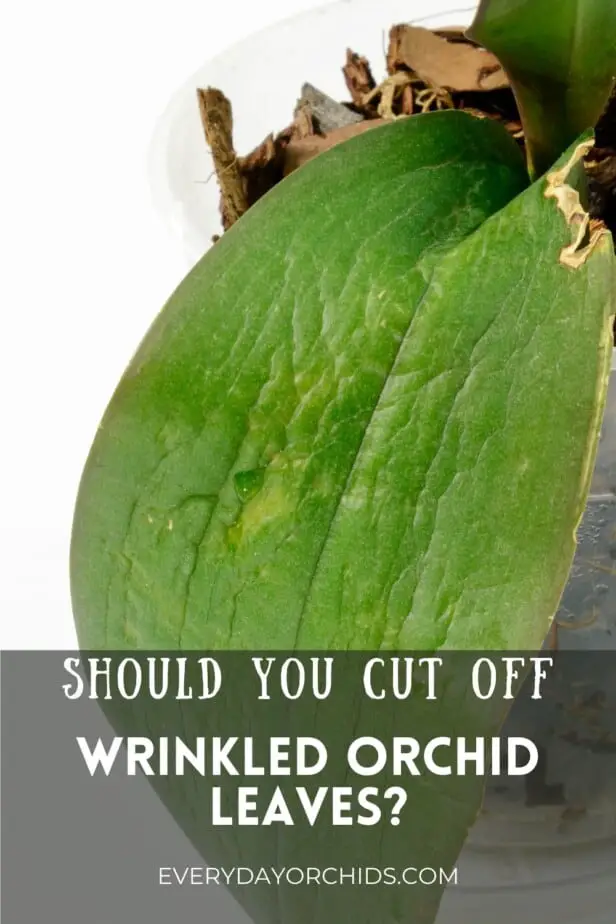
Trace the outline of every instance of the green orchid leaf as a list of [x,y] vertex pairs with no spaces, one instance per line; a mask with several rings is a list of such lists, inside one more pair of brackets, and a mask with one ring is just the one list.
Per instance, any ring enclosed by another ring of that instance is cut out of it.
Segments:
[[[182,283],[151,328],[118,387],[97,434],[83,477],[75,515],[71,564],[74,611],[81,647],[89,649],[302,649],[539,649],[567,578],[593,464],[611,357],[610,317],[614,309],[614,257],[611,236],[585,214],[575,187],[589,140],[575,144],[545,177],[531,185],[519,149],[500,125],[458,112],[421,115],[374,129],[321,155],[276,187],[233,226]],[[398,865],[401,858],[451,869],[482,801],[480,776],[409,782],[410,824],[381,824],[367,837],[331,824],[242,828],[211,826],[203,781],[153,778],[155,789],[208,863],[284,866],[340,865]],[[238,895],[257,924],[307,924],[312,920],[433,924],[445,884],[439,881],[428,889],[249,889]],[[221,734],[233,717],[231,735],[288,733],[304,715],[284,702],[269,720],[238,684],[215,711],[179,702],[164,703],[153,713],[124,702],[111,718],[116,727],[128,728],[135,708],[138,733]],[[436,713],[419,698],[404,715],[423,740],[453,727],[486,737],[499,731],[506,707],[501,699],[483,713],[453,673]],[[310,728],[343,745],[345,729],[397,733],[391,706],[352,698],[350,685],[304,717]],[[332,757],[330,786],[344,781],[343,753]],[[233,809],[234,787],[226,789],[226,808]]]
[[608,0],[482,0],[468,36],[496,54],[510,78],[522,117],[525,132],[531,177],[540,175],[585,131],[596,124],[607,102],[616,77],[616,5]]
[[75,518],[72,553],[73,606],[81,645],[90,648],[192,649],[465,648],[537,649],[546,634],[573,558],[575,529],[584,506],[608,376],[614,261],[610,235],[590,225],[570,180],[587,144],[573,147],[546,178],[529,187],[522,157],[502,127],[459,112],[423,115],[375,129],[325,153],[283,182],[244,216],[199,263],[172,297],[146,337],[115,393],[97,436],[83,477]]

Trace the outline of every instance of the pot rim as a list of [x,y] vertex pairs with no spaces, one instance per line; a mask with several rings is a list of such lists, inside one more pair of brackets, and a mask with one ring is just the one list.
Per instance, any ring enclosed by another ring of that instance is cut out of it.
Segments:
[[[256,145],[270,132],[286,125],[302,82],[309,78],[325,92],[345,93],[340,69],[346,48],[354,43],[359,51],[371,59],[376,72],[385,67],[383,37],[392,24],[400,22],[446,27],[470,25],[478,3],[455,4],[455,0],[388,0],[376,5],[372,0],[337,0],[282,20],[243,39],[203,64],[171,96],[154,130],[147,157],[147,173],[154,208],[173,238],[180,243],[189,269],[211,247],[211,236],[221,232],[216,187],[211,183],[212,165],[205,143],[195,100],[197,86],[221,86],[234,102],[236,130],[239,150]],[[254,106],[245,105],[246,88],[259,95],[250,61],[272,61],[272,67],[259,72],[270,89],[262,111],[255,112]],[[307,56],[314,62],[314,45],[297,41],[297,35],[306,36],[312,33],[320,43],[314,66],[308,63]],[[288,70],[292,87],[290,96],[281,88],[275,73]],[[241,80],[243,72],[250,73],[250,80]]]

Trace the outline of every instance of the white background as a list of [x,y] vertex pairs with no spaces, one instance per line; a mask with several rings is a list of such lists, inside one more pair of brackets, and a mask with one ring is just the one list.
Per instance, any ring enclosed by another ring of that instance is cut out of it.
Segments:
[[0,218],[2,230],[0,277],[2,314],[0,380],[2,406],[0,557],[1,647],[8,648],[62,648],[76,645],[71,616],[68,579],[68,554],[73,503],[81,470],[98,422],[124,368],[150,321],[187,270],[183,251],[154,210],[147,175],[147,158],[152,132],[173,91],[202,64],[238,40],[279,20],[318,5],[314,0],[235,0],[231,3],[204,0],[109,0],[99,5],[68,0],[7,4],[3,16],[0,64],[3,90],[0,129]]

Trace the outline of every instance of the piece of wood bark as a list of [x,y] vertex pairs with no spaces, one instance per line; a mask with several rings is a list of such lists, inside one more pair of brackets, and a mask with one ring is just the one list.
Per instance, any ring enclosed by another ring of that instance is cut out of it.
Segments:
[[352,102],[357,109],[368,118],[376,117],[376,107],[365,103],[365,99],[377,85],[372,73],[368,60],[347,48],[345,64],[342,69],[345,80]]
[[317,132],[317,128],[311,107],[300,99],[296,107],[294,114],[294,121],[282,132],[278,134],[280,138],[284,137],[287,141],[296,138],[309,137]]
[[468,42],[458,40],[450,41],[424,28],[398,24],[391,29],[387,61],[388,72],[392,74],[401,70],[409,70],[431,85],[455,92],[486,91],[501,89],[509,86],[508,78],[496,58],[491,53]]
[[253,151],[238,160],[249,208],[282,179],[282,167],[284,159],[284,149],[277,137],[270,133]]
[[239,217],[246,212],[249,206],[238,160],[233,143],[233,123],[231,103],[219,89],[209,87],[197,90],[199,109],[206,139],[211,151],[215,171],[221,193],[221,214],[223,226],[225,230],[232,226]]
[[316,128],[310,107],[300,101],[295,113],[293,122],[276,135],[270,134],[250,153],[238,159],[239,166],[249,207],[253,205],[266,193],[284,178],[285,152],[289,143],[314,136]]
[[288,175],[318,155],[340,143],[364,132],[387,123],[385,119],[371,119],[338,129],[324,136],[317,135],[307,138],[290,141],[284,152],[284,176]]

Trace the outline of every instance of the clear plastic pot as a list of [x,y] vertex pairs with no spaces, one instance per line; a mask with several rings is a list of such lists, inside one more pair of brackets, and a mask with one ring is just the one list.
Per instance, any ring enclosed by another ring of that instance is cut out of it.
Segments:
[[342,73],[346,49],[350,48],[368,58],[377,82],[386,77],[385,51],[388,31],[395,23],[412,22],[434,28],[470,25],[477,4],[461,2],[459,8],[450,0],[339,0],[290,18],[245,39],[199,69],[172,96],[156,127],[149,153],[149,178],[154,204],[173,237],[181,245],[188,267],[192,266],[211,244],[212,236],[221,232],[218,187],[212,178],[213,164],[205,143],[196,102],[196,88],[211,86],[220,87],[233,103],[234,145],[240,154],[247,153],[269,134],[288,125],[303,84],[309,82],[334,98],[343,99],[348,95]]

